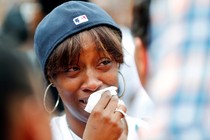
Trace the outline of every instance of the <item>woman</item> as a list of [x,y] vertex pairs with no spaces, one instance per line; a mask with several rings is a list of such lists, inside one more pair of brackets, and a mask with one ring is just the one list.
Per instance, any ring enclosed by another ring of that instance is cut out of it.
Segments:
[[118,105],[119,98],[117,96],[113,96],[108,92],[103,93],[99,101],[90,114],[84,110],[86,106],[88,98],[92,93],[110,86],[118,86],[118,70],[122,62],[123,64],[123,57],[121,43],[122,38],[120,29],[108,14],[103,10],[94,4],[85,2],[75,2],[71,1],[63,4],[54,9],[51,13],[44,18],[38,26],[35,35],[35,50],[46,78],[50,84],[47,89],[54,86],[63,102],[65,111],[65,115],[53,118],[51,122],[54,139],[70,139],[74,140],[79,139],[103,140],[107,139],[111,140],[122,139],[135,139],[135,124],[128,116],[126,119],[128,123],[128,131],[126,121],[123,121],[125,116],[126,108],[124,105]]

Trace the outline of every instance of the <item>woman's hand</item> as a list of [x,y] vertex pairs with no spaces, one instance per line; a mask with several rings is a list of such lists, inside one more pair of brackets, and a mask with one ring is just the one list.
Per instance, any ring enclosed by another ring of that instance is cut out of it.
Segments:
[[112,96],[108,91],[104,93],[103,93],[101,98],[97,104],[94,108],[89,117],[83,136],[83,140],[118,140],[118,139],[122,140],[126,140],[127,138],[128,130],[127,123],[124,118],[124,116],[122,113],[114,111],[116,110],[116,108],[123,110],[125,113],[126,111],[126,107],[123,105],[118,105],[119,98],[116,96]]

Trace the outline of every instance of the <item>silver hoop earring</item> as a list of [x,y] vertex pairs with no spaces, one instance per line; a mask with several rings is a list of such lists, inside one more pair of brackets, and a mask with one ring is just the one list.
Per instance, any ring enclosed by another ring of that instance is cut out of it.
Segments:
[[45,110],[49,113],[53,113],[56,109],[59,103],[59,94],[56,102],[56,103],[54,107],[51,111],[47,108],[46,102],[46,98],[48,91],[51,85],[52,87],[53,83],[50,83],[47,87],[44,94],[44,99],[43,103],[44,101],[44,106]]
[[119,98],[123,97],[125,93],[126,87],[126,83],[123,75],[119,70],[118,72],[121,76],[123,81],[124,87],[122,94],[119,96]]

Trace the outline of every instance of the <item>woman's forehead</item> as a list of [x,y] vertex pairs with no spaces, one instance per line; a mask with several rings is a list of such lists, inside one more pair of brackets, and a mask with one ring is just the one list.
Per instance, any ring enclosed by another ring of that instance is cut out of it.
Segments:
[[101,38],[98,38],[92,34],[89,33],[89,32],[86,32],[82,33],[80,38],[81,46],[81,51],[85,51],[87,48],[92,47],[92,48],[97,50],[98,51],[102,52],[107,51],[103,48],[105,47],[105,43],[104,45],[103,42],[99,39]]
[[92,46],[93,47],[96,49],[97,44],[95,39],[89,35],[85,34],[83,36],[82,35],[80,40],[81,44],[81,49],[84,50],[88,47]]

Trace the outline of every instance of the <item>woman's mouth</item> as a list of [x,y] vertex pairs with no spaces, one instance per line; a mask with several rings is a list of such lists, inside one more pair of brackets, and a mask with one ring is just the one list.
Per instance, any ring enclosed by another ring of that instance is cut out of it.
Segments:
[[86,105],[88,103],[88,99],[83,99],[78,101]]

